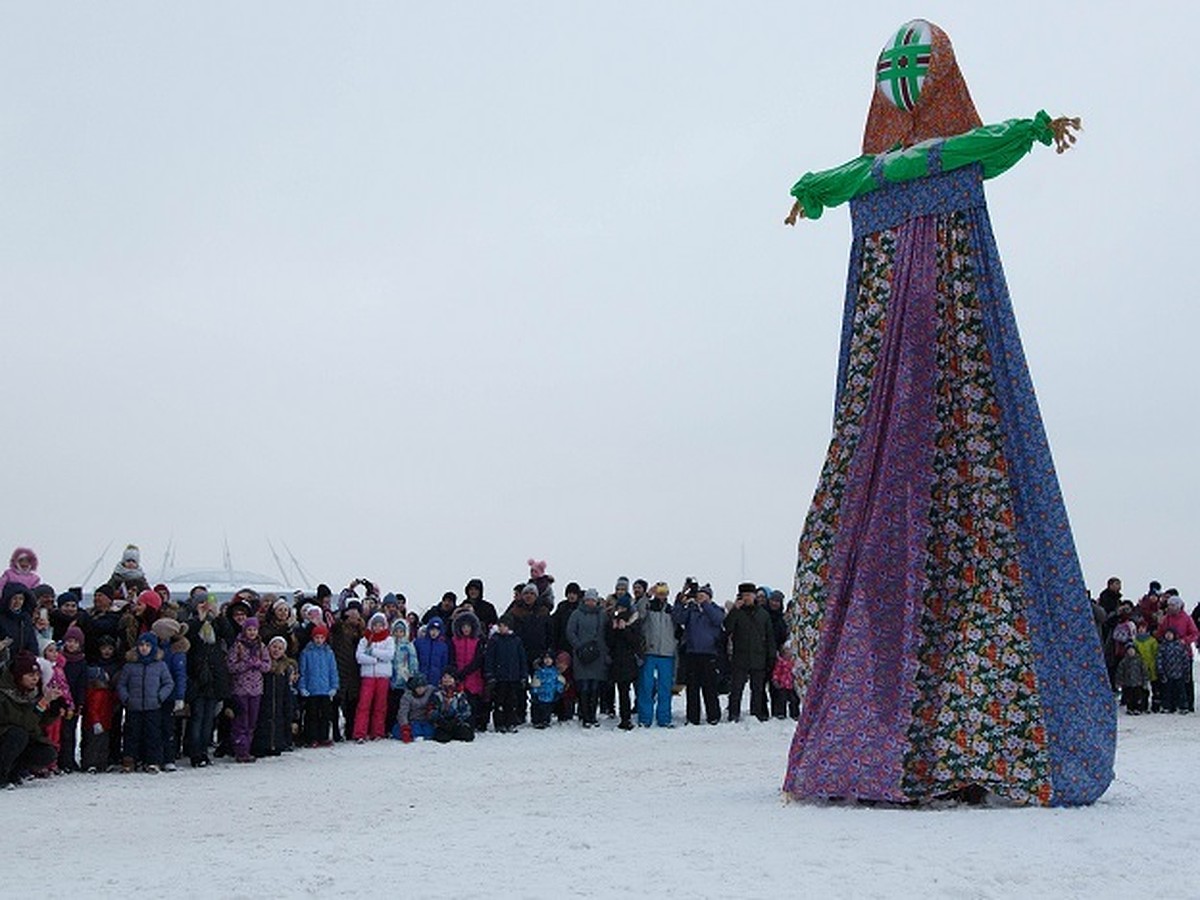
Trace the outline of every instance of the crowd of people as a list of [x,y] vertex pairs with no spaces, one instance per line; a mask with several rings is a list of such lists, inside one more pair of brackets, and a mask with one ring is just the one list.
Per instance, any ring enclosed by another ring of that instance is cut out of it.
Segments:
[[1106,664],[1114,691],[1120,693],[1120,702],[1130,716],[1145,713],[1191,713],[1195,711],[1195,695],[1193,675],[1193,657],[1200,634],[1200,603],[1188,614],[1178,590],[1172,587],[1164,591],[1160,582],[1151,581],[1146,592],[1136,603],[1122,596],[1122,580],[1113,576],[1093,603],[1096,626],[1103,646]]
[[244,764],[304,747],[321,748],[343,740],[468,741],[490,729],[499,734],[575,721],[584,729],[597,727],[602,716],[617,720],[617,728],[673,727],[672,696],[685,693],[685,722],[693,726],[740,720],[748,688],[748,715],[758,719],[798,717],[799,709],[787,639],[790,621],[782,592],[744,582],[730,602],[716,603],[712,588],[690,578],[673,594],[667,583],[619,577],[610,593],[569,583],[558,601],[545,562],[529,560],[529,577],[516,585],[502,613],[475,578],[418,616],[401,593],[384,593],[369,579],[357,578],[336,594],[323,583],[310,595],[280,596],[243,589],[223,601],[201,584],[178,598],[163,584],[149,585],[135,545],[128,545],[108,581],[94,589],[88,607],[78,587],[59,593],[39,580],[37,556],[30,548],[18,547],[0,578],[0,780],[10,788],[27,779],[75,771],[172,772],[184,761],[200,769],[222,756]]

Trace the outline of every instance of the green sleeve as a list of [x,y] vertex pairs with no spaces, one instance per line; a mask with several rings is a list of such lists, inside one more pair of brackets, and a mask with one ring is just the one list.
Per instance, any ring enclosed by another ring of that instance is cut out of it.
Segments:
[[[1050,146],[1053,139],[1049,115],[1041,110],[1033,119],[1013,119],[994,125],[984,126],[943,141],[929,141],[883,154],[882,175],[887,182],[902,182],[927,176],[931,148],[940,142],[941,170],[948,171],[978,162],[982,164],[984,179],[992,178],[1008,170],[1030,151],[1034,141]],[[833,169],[807,174],[794,185],[791,194],[802,204],[806,218],[818,219],[825,208],[835,206],[880,187],[871,173],[878,156],[864,155]]]

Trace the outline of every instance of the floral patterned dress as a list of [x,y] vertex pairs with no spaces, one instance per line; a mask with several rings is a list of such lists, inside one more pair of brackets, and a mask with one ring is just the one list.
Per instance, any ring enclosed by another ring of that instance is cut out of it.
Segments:
[[1116,716],[1074,544],[990,226],[983,191],[986,162],[943,171],[937,141],[924,148],[926,175],[894,184],[875,170],[875,190],[849,192],[854,230],[843,329],[833,436],[800,542],[795,584],[797,610],[791,636],[802,708],[783,789],[799,798],[847,797],[899,802],[921,801],[976,785],[1021,804],[1074,805],[1095,801],[1112,780]]

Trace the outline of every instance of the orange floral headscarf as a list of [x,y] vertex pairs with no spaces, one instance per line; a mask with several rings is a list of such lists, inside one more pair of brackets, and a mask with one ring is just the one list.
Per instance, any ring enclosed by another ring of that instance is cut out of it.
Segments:
[[931,31],[931,50],[928,71],[911,111],[901,108],[888,98],[878,83],[874,89],[863,140],[863,154],[878,154],[899,145],[909,146],[931,138],[948,137],[966,132],[982,124],[956,61],[949,38],[937,25],[917,20]]

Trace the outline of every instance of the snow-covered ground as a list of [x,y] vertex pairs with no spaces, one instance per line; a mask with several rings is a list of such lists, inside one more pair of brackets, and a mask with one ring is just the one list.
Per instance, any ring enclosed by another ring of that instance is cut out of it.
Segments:
[[1084,809],[941,808],[902,809],[784,803],[778,793],[793,725],[790,721],[617,731],[612,720],[587,733],[574,724],[510,735],[482,734],[472,745],[386,742],[301,751],[246,767],[220,761],[213,769],[154,775],[75,775],[37,782],[0,795],[6,821],[1,895],[19,897],[68,888],[73,896],[263,897],[317,895],[439,897],[1047,897],[1200,897],[1200,879],[1194,871],[1200,796],[1200,716],[1121,715],[1116,781],[1099,803]]

